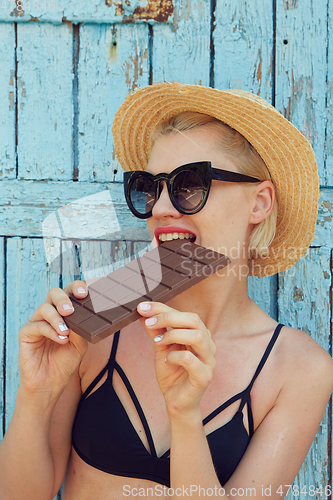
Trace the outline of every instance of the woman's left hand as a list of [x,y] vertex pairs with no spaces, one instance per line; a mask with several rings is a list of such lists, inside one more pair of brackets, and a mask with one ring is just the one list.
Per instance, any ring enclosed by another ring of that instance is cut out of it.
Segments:
[[162,303],[156,302],[149,302],[150,310],[144,310],[138,305],[138,311],[143,317],[140,321],[154,341],[155,351],[155,361],[157,380],[165,399],[167,409],[170,416],[182,416],[198,411],[200,401],[212,378],[213,370],[215,366],[215,357],[216,348],[209,331],[196,313],[181,312]]

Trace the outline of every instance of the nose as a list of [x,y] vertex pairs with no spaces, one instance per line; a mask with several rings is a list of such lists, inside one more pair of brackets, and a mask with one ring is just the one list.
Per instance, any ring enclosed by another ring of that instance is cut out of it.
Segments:
[[152,216],[158,219],[169,217],[180,218],[182,215],[173,205],[171,202],[168,191],[165,181],[162,181],[162,187],[160,184],[159,189],[158,198],[152,210]]

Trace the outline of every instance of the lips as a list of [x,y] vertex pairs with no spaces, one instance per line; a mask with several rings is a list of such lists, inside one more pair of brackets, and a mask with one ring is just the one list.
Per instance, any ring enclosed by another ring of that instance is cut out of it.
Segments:
[[154,234],[159,246],[165,241],[170,241],[174,239],[185,239],[194,242],[196,239],[196,235],[191,231],[185,228],[178,227],[172,226],[167,227],[162,227],[156,228]]

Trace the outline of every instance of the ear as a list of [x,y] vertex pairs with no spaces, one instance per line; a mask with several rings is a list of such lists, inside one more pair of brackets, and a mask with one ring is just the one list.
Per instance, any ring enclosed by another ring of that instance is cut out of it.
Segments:
[[273,209],[275,198],[275,189],[273,183],[267,180],[262,182],[255,187],[253,191],[253,203],[249,222],[252,224],[258,224],[268,217]]

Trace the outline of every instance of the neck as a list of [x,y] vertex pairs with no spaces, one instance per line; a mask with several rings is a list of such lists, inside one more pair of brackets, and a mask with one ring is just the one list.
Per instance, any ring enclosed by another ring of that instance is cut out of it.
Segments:
[[215,274],[183,293],[168,302],[169,306],[182,311],[193,312],[197,313],[207,328],[213,336],[220,334],[225,335],[239,330],[241,324],[252,315],[253,305],[254,304],[248,295],[247,288],[247,280],[246,276],[236,276],[226,271],[220,276]]

